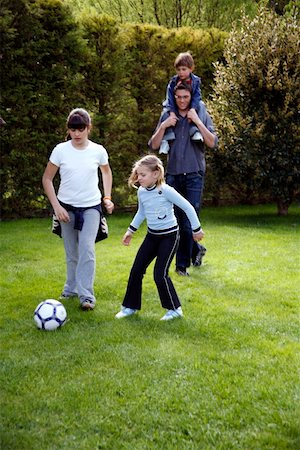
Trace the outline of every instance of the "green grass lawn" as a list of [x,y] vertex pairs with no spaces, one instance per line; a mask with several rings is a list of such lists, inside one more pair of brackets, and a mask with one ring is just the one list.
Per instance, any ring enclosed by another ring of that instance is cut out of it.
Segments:
[[163,313],[152,277],[152,266],[148,270],[144,282],[142,311],[136,316],[118,321],[114,317],[122,301],[131,264],[145,233],[145,227],[136,234],[130,247],[122,247],[121,240],[133,214],[116,215],[108,218],[110,233],[109,239],[96,244],[97,262],[95,289],[98,304],[93,312],[81,312],[77,299],[64,302],[68,313],[68,323],[62,328],[53,332],[38,331],[33,322],[33,310],[42,299],[59,297],[65,278],[63,241],[50,232],[50,219],[32,219],[0,223],[1,239],[1,291],[0,448],[4,450],[69,450],[120,449],[133,450],[156,449],[166,450],[203,449],[300,449],[299,393],[299,323],[300,211],[298,206],[291,207],[289,217],[277,217],[274,204],[269,206],[204,208],[202,217],[207,253],[201,268],[190,268],[190,278],[180,278],[174,272],[174,262],[170,272],[182,302],[185,319],[171,322],[160,322]]

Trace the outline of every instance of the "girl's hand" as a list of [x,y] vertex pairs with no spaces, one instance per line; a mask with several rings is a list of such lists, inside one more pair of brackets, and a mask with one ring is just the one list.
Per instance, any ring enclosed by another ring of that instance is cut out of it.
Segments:
[[122,241],[123,245],[128,246],[129,246],[130,243],[132,238],[133,233],[132,233],[128,230],[127,230],[123,237]]
[[61,205],[54,209],[54,213],[56,217],[60,222],[64,222],[66,223],[70,222],[70,217],[68,213],[65,208],[64,209]]
[[198,241],[202,240],[203,236],[204,238],[204,233],[202,229],[201,228],[198,232],[194,233],[193,234],[193,239],[194,241]]
[[106,209],[109,214],[113,214],[112,213],[114,209],[114,203],[109,199],[104,198],[103,201],[104,205]]

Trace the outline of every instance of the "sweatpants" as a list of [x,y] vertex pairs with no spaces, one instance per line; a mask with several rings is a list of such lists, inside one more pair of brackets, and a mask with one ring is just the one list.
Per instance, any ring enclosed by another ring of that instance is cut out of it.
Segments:
[[176,231],[168,234],[153,234],[148,232],[135,258],[130,274],[126,292],[122,305],[134,309],[141,310],[142,281],[148,267],[152,261],[156,258],[154,269],[154,280],[156,284],[162,307],[172,311],[181,305],[173,284],[168,274],[169,268],[178,246],[180,232]]
[[70,223],[65,223],[61,222],[62,234],[66,256],[67,272],[67,277],[63,291],[67,295],[77,294],[81,302],[88,299],[95,303],[94,289],[95,267],[96,262],[95,253],[95,242],[100,220],[100,213],[95,209],[91,208],[84,211],[83,215],[84,221],[83,226],[81,231],[74,229],[75,216],[73,212],[69,211]]

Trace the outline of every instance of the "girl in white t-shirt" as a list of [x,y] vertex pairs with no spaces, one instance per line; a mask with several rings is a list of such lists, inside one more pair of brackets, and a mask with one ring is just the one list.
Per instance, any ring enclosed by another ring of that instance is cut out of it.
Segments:
[[[104,193],[103,202],[106,209],[109,214],[113,213],[114,205],[111,200],[112,174],[108,161],[108,155],[104,147],[89,140],[89,135],[91,128],[91,118],[87,111],[80,107],[71,111],[67,120],[68,140],[57,145],[52,151],[42,179],[44,189],[47,196],[61,225],[62,234],[65,249],[67,266],[67,278],[60,299],[67,299],[75,296],[79,297],[81,308],[85,310],[94,309],[96,300],[94,294],[95,258],[95,240],[99,228],[102,196],[98,186],[99,180],[98,171],[99,167],[102,175]],[[53,185],[53,179],[59,170],[60,183],[57,195]]]

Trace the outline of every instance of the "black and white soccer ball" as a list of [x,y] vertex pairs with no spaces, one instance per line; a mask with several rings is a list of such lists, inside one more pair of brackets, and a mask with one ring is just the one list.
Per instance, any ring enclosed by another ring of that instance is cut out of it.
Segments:
[[51,331],[56,329],[62,326],[66,323],[67,315],[66,309],[62,303],[56,300],[52,299],[48,299],[41,302],[36,308],[34,312],[34,320],[36,324],[39,329],[47,330]]

